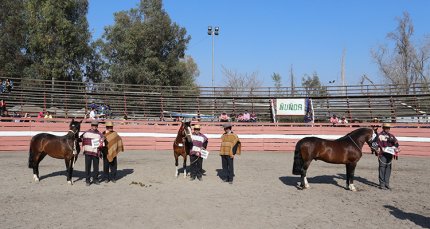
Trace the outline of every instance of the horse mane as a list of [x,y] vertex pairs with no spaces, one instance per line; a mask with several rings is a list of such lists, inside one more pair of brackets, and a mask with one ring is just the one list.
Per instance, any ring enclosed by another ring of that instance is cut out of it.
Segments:
[[365,132],[371,130],[368,128],[363,128],[365,127],[354,130],[342,137],[336,140],[344,140],[349,138],[350,135],[353,139],[354,138],[358,137],[367,133]]

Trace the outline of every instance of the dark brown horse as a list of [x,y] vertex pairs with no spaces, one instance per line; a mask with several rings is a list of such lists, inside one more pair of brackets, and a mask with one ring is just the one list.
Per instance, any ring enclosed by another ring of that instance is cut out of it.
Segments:
[[78,140],[79,136],[80,129],[80,125],[83,121],[77,122],[72,119],[71,123],[69,125],[69,129],[68,133],[64,136],[56,136],[51,134],[45,133],[41,133],[34,136],[31,140],[29,154],[29,168],[33,168],[33,177],[34,181],[39,182],[39,164],[46,155],[50,156],[57,159],[63,159],[65,160],[67,175],[67,180],[69,184],[73,184],[72,177],[74,163],[76,162],[80,149]]
[[338,164],[346,164],[346,186],[348,190],[357,191],[353,184],[354,173],[357,163],[362,156],[362,148],[365,142],[367,143],[373,152],[377,149],[374,143],[377,139],[376,131],[368,128],[359,128],[340,138],[335,140],[327,140],[316,137],[306,137],[298,141],[296,145],[294,157],[293,172],[294,175],[301,175],[301,183],[299,188],[304,189],[309,187],[306,177],[307,170],[312,160],[321,160],[329,163]]
[[179,173],[178,168],[178,160],[179,156],[183,156],[183,165],[184,177],[188,176],[187,175],[186,169],[187,155],[189,155],[190,149],[190,144],[192,144],[191,135],[191,121],[183,121],[179,129],[175,140],[173,144],[173,149],[174,153],[176,170],[175,175],[177,177]]

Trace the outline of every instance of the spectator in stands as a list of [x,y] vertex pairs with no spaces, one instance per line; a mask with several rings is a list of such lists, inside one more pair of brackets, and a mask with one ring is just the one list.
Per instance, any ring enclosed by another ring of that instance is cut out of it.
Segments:
[[227,112],[223,112],[219,117],[219,121],[222,122],[229,122],[230,121],[230,117],[225,113]]
[[334,114],[333,115],[330,119],[330,124],[331,122],[333,126],[334,126],[339,123],[338,117]]
[[309,123],[312,122],[313,118],[312,120],[312,116],[310,112],[307,112],[304,117],[304,121],[305,123]]
[[256,112],[252,112],[250,116],[250,122],[257,122],[257,117],[255,113]]
[[89,117],[91,120],[95,120],[97,117],[96,113],[95,108],[91,108],[90,114]]
[[45,116],[43,117],[46,119],[52,119],[53,118],[50,112],[48,111],[47,111]]
[[18,112],[13,112],[13,117],[17,119],[14,119],[14,122],[20,122],[21,116],[22,115]]
[[[10,116],[7,110],[6,110],[2,113],[4,114],[0,117],[5,118],[10,118]],[[13,120],[9,119],[5,119],[7,120],[1,120],[4,122],[10,122]]]
[[97,109],[98,107],[94,102],[94,100],[89,106],[90,109]]
[[232,113],[230,115],[230,119],[232,122],[236,121],[236,115],[234,111],[232,111]]
[[39,112],[37,118],[39,119],[44,118],[43,112]]
[[243,115],[243,121],[245,122],[249,122],[250,120],[250,115],[246,109]]
[[378,131],[376,130],[381,126],[378,124],[379,122],[378,118],[374,117],[376,118],[373,118],[371,122],[372,122],[371,126],[374,131]]
[[340,121],[338,122],[341,124],[347,124],[348,122],[345,116],[342,116]]
[[237,117],[237,121],[240,122],[244,122],[243,115],[242,113],[239,113]]
[[3,83],[1,78],[0,80],[0,94],[3,93],[4,88]]
[[165,121],[164,115],[162,114],[160,114],[159,119],[159,121]]
[[6,102],[2,99],[0,101],[0,116],[3,116],[4,113],[7,109],[6,105],[7,106]]
[[13,87],[13,81],[12,81],[8,79],[6,79],[4,88],[4,92],[8,92],[8,93],[12,91]]

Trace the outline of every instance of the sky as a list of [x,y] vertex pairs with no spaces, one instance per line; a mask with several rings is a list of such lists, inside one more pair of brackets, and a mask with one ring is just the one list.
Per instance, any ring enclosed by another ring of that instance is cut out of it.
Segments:
[[[341,85],[341,62],[344,51],[345,85],[357,85],[364,74],[377,83],[382,81],[382,77],[371,55],[371,50],[385,44],[389,45],[394,43],[387,39],[387,34],[396,30],[398,23],[397,19],[403,16],[403,12],[408,12],[415,29],[413,40],[417,45],[422,44],[426,38],[430,38],[430,0],[362,0],[358,1],[338,0],[233,0],[163,0],[163,7],[173,21],[186,29],[191,38],[186,54],[192,57],[198,66],[200,73],[196,80],[199,86],[212,86],[212,76],[214,80],[214,86],[225,86],[225,78],[222,72],[223,67],[243,75],[256,73],[263,86],[270,87],[275,85],[272,79],[273,72],[280,74],[282,86],[290,86],[290,69],[293,69],[296,86],[300,84],[303,76],[317,73],[323,85]],[[100,38],[104,31],[104,27],[114,23],[114,13],[139,6],[139,0],[90,0],[88,19],[93,40]],[[208,26],[219,26],[220,30],[219,35],[212,38],[207,33]],[[214,75],[212,75],[212,60],[214,64]]]

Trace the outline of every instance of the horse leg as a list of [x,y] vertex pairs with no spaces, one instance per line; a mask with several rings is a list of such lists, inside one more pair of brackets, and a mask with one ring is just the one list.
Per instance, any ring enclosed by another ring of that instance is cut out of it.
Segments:
[[185,153],[183,157],[184,159],[183,160],[183,164],[184,178],[186,178],[187,174],[186,168],[187,156]]
[[72,163],[73,158],[72,156],[72,159],[65,158],[66,169],[67,183],[71,185],[73,185],[73,182],[71,178],[72,178],[73,166],[73,161]]
[[37,156],[33,166],[33,179],[35,182],[39,182],[39,164],[43,159],[46,155],[46,153],[42,153],[44,152],[40,153],[38,159]]
[[302,189],[306,189],[310,187],[310,186],[307,180],[306,173],[307,175],[307,170],[311,162],[312,161],[305,161],[303,164],[303,166],[301,172],[301,187]]
[[174,154],[175,158],[175,164],[176,168],[175,177],[177,177],[179,172],[178,171],[178,156],[175,152]]
[[357,191],[353,183],[355,167],[356,167],[356,163],[349,163],[351,164],[346,164],[346,179],[347,189],[353,191]]

